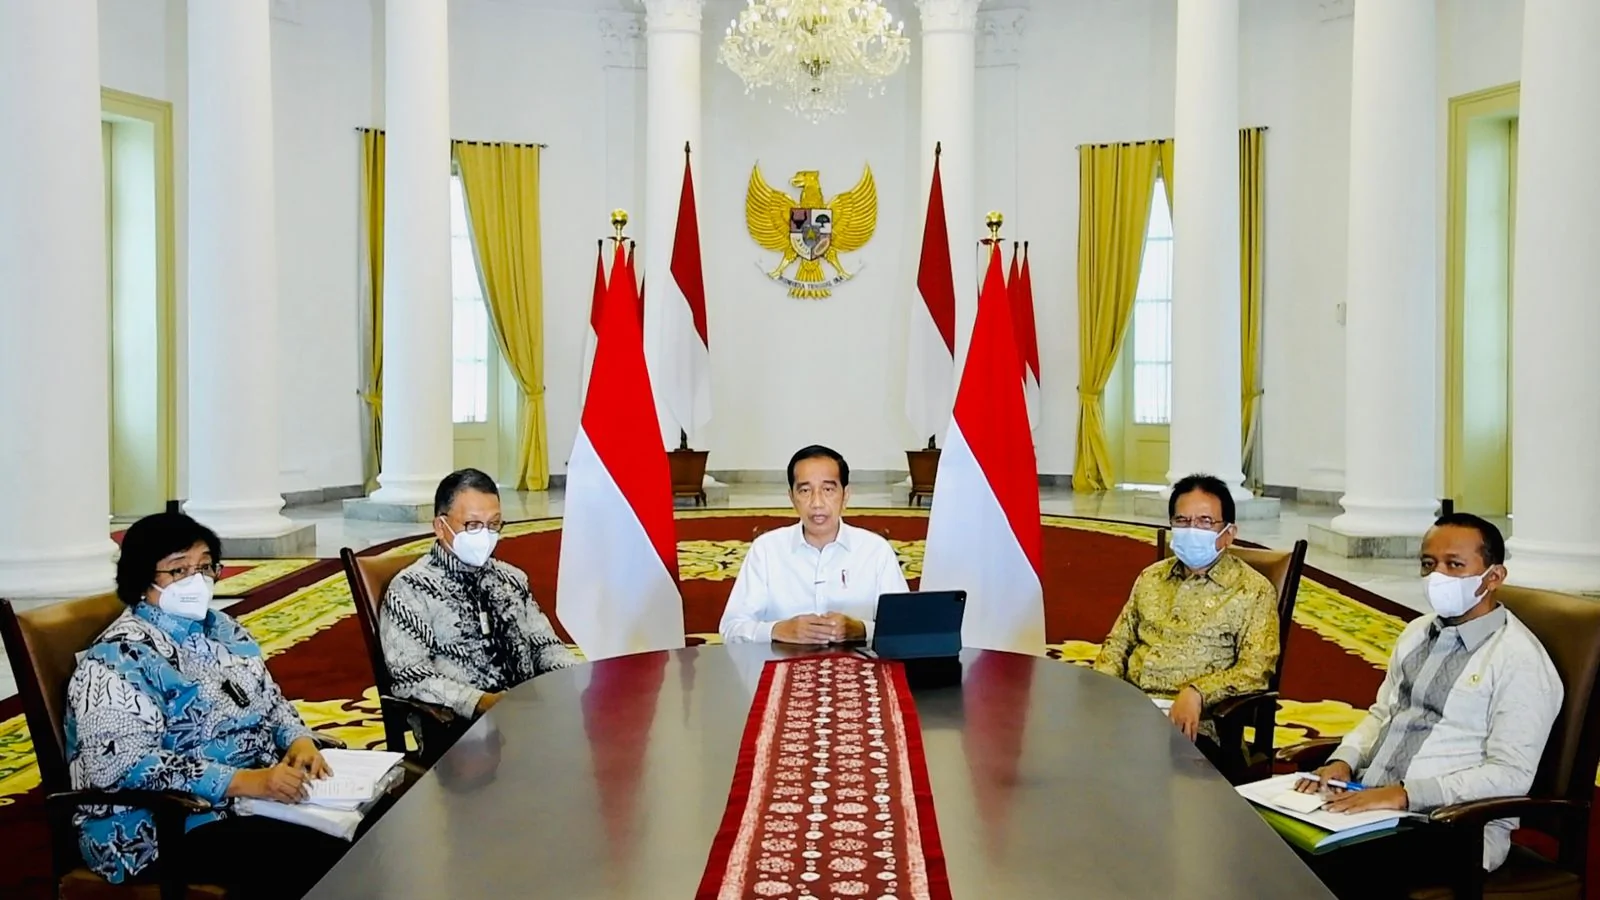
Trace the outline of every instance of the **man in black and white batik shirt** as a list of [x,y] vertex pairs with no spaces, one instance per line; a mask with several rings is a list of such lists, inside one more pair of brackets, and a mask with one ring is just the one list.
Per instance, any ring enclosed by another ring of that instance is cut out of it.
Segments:
[[429,552],[400,573],[389,585],[380,618],[379,635],[398,696],[449,708],[467,719],[491,707],[506,690],[545,672],[577,665],[578,660],[561,642],[531,594],[526,574],[492,556],[503,523],[498,491],[492,479],[480,470],[466,469],[448,475],[436,490],[434,529],[437,540]]

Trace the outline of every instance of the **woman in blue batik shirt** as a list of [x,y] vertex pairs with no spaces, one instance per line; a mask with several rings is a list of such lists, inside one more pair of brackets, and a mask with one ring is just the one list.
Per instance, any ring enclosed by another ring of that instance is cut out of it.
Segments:
[[[184,514],[164,513],[138,520],[124,535],[116,576],[117,592],[129,608],[105,630],[81,658],[70,684],[65,727],[72,783],[76,788],[168,790],[188,791],[214,804],[217,810],[188,816],[184,874],[192,882],[228,885],[232,896],[299,897],[329,869],[349,844],[312,829],[259,816],[235,816],[231,799],[249,797],[292,803],[304,797],[307,782],[330,775],[315,738],[266,670],[260,647],[233,618],[208,608],[221,557],[218,535]],[[109,806],[81,810],[74,819],[85,864],[114,884],[154,875],[148,869],[159,853],[152,816],[136,808]]]

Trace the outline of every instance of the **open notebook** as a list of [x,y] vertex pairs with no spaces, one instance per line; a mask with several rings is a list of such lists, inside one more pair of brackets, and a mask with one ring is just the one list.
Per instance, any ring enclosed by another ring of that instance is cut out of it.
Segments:
[[236,800],[235,808],[240,814],[264,816],[306,826],[348,840],[352,839],[368,807],[402,777],[403,771],[398,767],[403,754],[385,751],[326,749],[321,752],[333,773],[330,777],[312,782],[309,787],[307,799],[297,804],[287,804],[254,798]]
[[1289,842],[1313,854],[1395,831],[1406,818],[1425,818],[1407,811],[1381,810],[1352,813],[1332,813],[1321,808],[1326,798],[1315,794],[1303,794],[1294,790],[1300,779],[1299,773],[1291,773],[1236,787],[1238,793],[1257,806],[1263,817]]

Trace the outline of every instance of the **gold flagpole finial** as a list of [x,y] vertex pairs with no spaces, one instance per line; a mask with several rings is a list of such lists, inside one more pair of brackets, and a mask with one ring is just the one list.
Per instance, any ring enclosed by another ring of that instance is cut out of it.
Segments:
[[620,243],[625,239],[623,233],[629,221],[629,216],[626,210],[620,208],[612,210],[611,217],[611,224],[615,232],[612,239]]
[[1002,242],[1000,232],[1004,222],[1004,215],[998,211],[990,211],[986,216],[985,224],[989,232],[989,237],[979,242],[986,245],[994,245]]

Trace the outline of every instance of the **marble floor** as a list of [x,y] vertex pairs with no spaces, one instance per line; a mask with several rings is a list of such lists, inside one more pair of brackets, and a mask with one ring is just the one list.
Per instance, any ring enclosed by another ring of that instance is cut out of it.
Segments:
[[[401,537],[423,534],[429,529],[425,524],[385,523],[343,519],[341,503],[333,502],[285,510],[291,519],[317,525],[317,556],[336,557],[343,546],[359,549]],[[1423,603],[1415,562],[1403,560],[1361,560],[1338,557],[1312,549],[1307,563],[1405,606],[1421,611]],[[1046,488],[1041,490],[1041,509],[1046,514],[1077,515],[1159,524],[1163,521],[1134,513],[1135,491],[1122,490],[1101,494],[1075,494],[1067,489]],[[1339,511],[1333,507],[1301,505],[1285,500],[1278,519],[1240,522],[1241,538],[1273,547],[1286,547],[1305,536],[1308,524],[1327,524]],[[564,504],[560,491],[550,492],[508,492],[501,497],[506,521],[562,515]],[[729,486],[729,508],[787,507],[789,502],[781,484],[734,484]],[[897,506],[887,485],[859,484],[852,488],[852,506],[863,508]],[[10,667],[0,650],[0,698],[12,696],[16,690]],[[228,601],[218,601],[217,608],[226,608]]]

